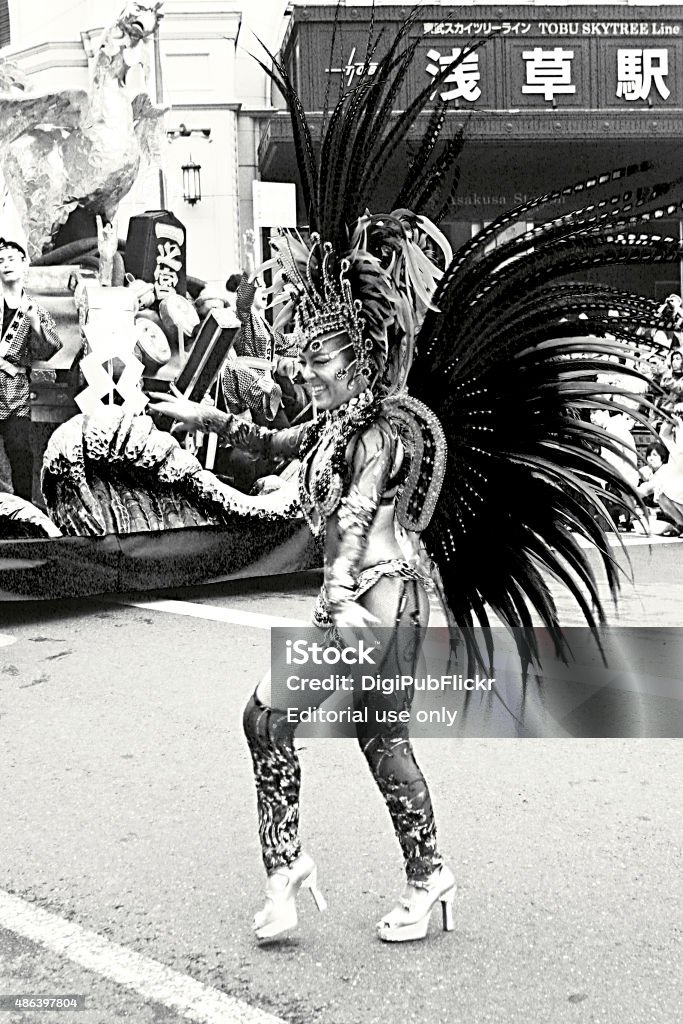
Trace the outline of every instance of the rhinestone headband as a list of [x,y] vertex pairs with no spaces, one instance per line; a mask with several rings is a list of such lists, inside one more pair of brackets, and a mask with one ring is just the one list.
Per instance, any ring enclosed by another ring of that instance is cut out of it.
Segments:
[[[353,299],[350,283],[347,276],[350,265],[347,259],[340,260],[340,271],[337,277],[333,274],[334,256],[331,243],[326,242],[321,246],[320,236],[313,232],[311,238],[312,244],[307,262],[305,286],[303,281],[293,283],[298,284],[294,325],[299,350],[319,351],[325,339],[341,332],[348,333],[354,351],[355,375],[362,375],[368,384],[372,376],[369,358],[372,350],[372,341],[362,338],[366,320],[361,316],[362,304],[359,299]],[[322,250],[321,271],[321,288],[316,286],[313,280],[311,265],[316,250]]]

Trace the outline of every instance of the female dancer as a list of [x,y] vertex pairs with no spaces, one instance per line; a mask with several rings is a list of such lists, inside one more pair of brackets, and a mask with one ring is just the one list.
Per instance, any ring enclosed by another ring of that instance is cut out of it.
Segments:
[[[417,642],[393,647],[398,672],[407,670],[401,659],[414,657],[427,623],[429,574],[403,555],[399,527],[421,537],[427,554],[438,566],[445,604],[471,658],[485,662],[471,629],[477,623],[487,635],[491,611],[514,632],[524,669],[539,656],[530,611],[536,612],[562,657],[567,649],[545,576],[551,575],[572,593],[594,634],[604,618],[594,575],[580,538],[595,544],[612,589],[617,589],[617,569],[601,526],[609,518],[600,497],[605,484],[626,506],[635,494],[619,472],[595,450],[620,447],[576,411],[613,407],[637,373],[624,358],[643,347],[638,332],[666,325],[654,301],[601,285],[567,282],[567,274],[606,264],[678,260],[680,241],[640,230],[651,219],[678,208],[662,204],[666,183],[630,192],[627,180],[649,168],[637,166],[618,169],[533,200],[498,218],[451,257],[436,224],[453,202],[453,158],[461,142],[457,135],[438,149],[446,113],[438,107],[387,215],[370,216],[367,211],[396,149],[439,83],[431,83],[402,115],[389,114],[415,51],[415,40],[399,52],[414,22],[409,18],[381,60],[367,47],[377,68],[342,95],[323,129],[319,159],[299,100],[285,67],[273,57],[271,73],[288,101],[310,231],[308,242],[290,233],[273,238],[275,289],[286,303],[278,327],[293,319],[303,371],[320,413],[314,425],[273,432],[180,399],[160,399],[155,408],[190,426],[215,431],[230,444],[301,458],[300,501],[311,527],[325,533],[325,582],[315,615],[319,625],[411,627]],[[321,906],[314,863],[298,844],[299,765],[284,710],[272,706],[268,681],[259,686],[245,709],[244,724],[254,766],[263,857],[268,875],[266,906],[254,920],[258,938],[273,938],[296,924],[295,894],[308,886]],[[407,887],[399,903],[377,926],[380,939],[398,941],[425,937],[432,908],[440,901],[449,929],[455,879],[438,852],[430,797],[404,728],[382,734],[358,734],[362,748],[392,817],[406,865]],[[620,383],[594,383],[608,357],[620,360]]]
[[[183,400],[158,400],[155,409],[183,422],[186,427],[213,430],[225,441],[262,454],[301,454],[301,504],[314,532],[325,532],[325,581],[313,619],[322,629],[382,626],[411,631],[413,642],[390,643],[378,670],[384,676],[414,676],[417,656],[428,621],[430,578],[405,555],[396,535],[396,504],[399,488],[406,494],[406,456],[399,429],[408,409],[434,432],[434,460],[428,459],[419,477],[428,502],[433,503],[439,490],[444,451],[440,429],[427,409],[415,403],[381,403],[392,383],[386,364],[362,336],[367,325],[352,301],[344,272],[336,283],[330,275],[331,252],[322,255],[324,288],[319,294],[311,281],[297,309],[301,367],[320,414],[316,425],[270,431]],[[437,850],[435,822],[428,787],[415,759],[405,722],[378,728],[379,710],[409,710],[413,692],[406,688],[399,697],[372,693],[364,698],[366,721],[357,727],[358,740],[389,811],[404,857],[408,885],[398,905],[378,923],[378,935],[386,941],[403,941],[426,936],[431,908],[441,901],[444,929],[451,930],[455,879]],[[254,921],[257,938],[274,938],[297,924],[295,897],[299,888],[310,887],[320,909],[324,908],[312,859],[302,851],[298,835],[300,769],[286,708],[272,707],[269,676],[265,678],[245,708],[244,726],[253,761],[257,792],[260,836],[268,878],[266,906]],[[375,282],[392,298],[390,278],[379,268],[374,269]],[[307,695],[305,707],[316,707],[315,695]],[[421,516],[424,523],[428,505],[422,502]]]

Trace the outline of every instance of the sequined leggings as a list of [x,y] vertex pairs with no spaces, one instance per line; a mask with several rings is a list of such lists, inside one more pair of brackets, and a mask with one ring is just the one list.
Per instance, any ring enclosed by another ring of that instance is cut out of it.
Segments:
[[[265,868],[269,872],[292,863],[300,855],[299,822],[300,763],[294,747],[294,726],[287,722],[286,712],[262,705],[255,692],[244,710],[244,729],[252,756],[256,788],[260,840]],[[403,855],[408,880],[419,885],[443,862],[437,851],[435,822],[427,783],[415,759],[406,724],[400,722],[368,730],[367,724],[356,726],[358,742],[389,811]],[[391,633],[397,642],[390,644],[380,669],[383,676],[414,675],[428,616],[428,599],[418,580],[382,575],[358,600],[384,624],[392,623],[397,628]],[[390,695],[373,690],[362,696],[360,705],[369,707],[368,719],[377,722],[376,710],[409,710],[414,693],[411,687]]]

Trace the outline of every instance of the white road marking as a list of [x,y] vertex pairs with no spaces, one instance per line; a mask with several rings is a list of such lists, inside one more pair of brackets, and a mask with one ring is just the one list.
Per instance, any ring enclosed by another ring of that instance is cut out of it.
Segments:
[[[124,605],[150,611],[156,611],[266,630],[276,627],[298,628],[312,626],[311,620],[293,618],[202,604],[188,601],[159,599],[147,601],[134,601],[109,595],[108,599]],[[620,547],[620,538],[626,548],[647,545],[655,546],[678,541],[678,538],[627,534],[618,535],[608,534],[608,542],[611,547]],[[437,604],[432,604],[431,626],[445,625],[445,619]],[[581,547],[588,549],[593,547],[593,543],[579,534],[576,538]]]
[[120,598],[121,604],[146,610],[163,612],[263,629],[270,629],[274,627],[304,627],[312,625],[310,620],[285,617],[245,611],[233,608],[225,608],[184,601],[172,600],[132,601]]
[[137,993],[146,1000],[153,1001],[177,1012],[185,1018],[198,1024],[285,1024],[283,1019],[257,1009],[242,1001],[201,983],[146,956],[117,944],[89,930],[28,903],[16,896],[0,891],[0,926],[33,942],[37,943],[95,973]]
[[6,634],[0,634],[0,647],[6,647],[11,645],[16,642],[16,637],[12,635]]

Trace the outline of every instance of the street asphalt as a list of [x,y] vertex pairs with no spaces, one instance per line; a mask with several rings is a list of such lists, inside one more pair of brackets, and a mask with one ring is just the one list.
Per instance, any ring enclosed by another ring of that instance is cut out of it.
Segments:
[[[373,925],[393,904],[402,887],[400,856],[385,809],[353,739],[302,739],[302,836],[317,865],[329,908],[323,915],[301,893],[299,929],[281,941],[259,947],[252,937],[251,920],[263,893],[250,762],[241,731],[241,708],[270,659],[268,629],[198,616],[239,611],[307,620],[319,580],[315,573],[155,595],[180,602],[175,614],[154,605],[155,594],[0,607],[0,740],[3,751],[0,890],[67,922],[130,951],[290,1024],[675,1024],[683,1007],[683,876],[681,858],[682,743],[678,738],[419,739],[415,747],[433,793],[442,848],[457,877],[454,933],[441,933],[435,912],[427,941],[396,946],[377,942]],[[134,992],[104,970],[93,970],[7,926],[0,908],[0,994],[81,993],[87,997],[84,1012],[61,1012],[58,1022],[160,1024],[202,1018],[173,1009],[173,1003]],[[624,591],[619,622],[639,628],[683,625],[683,541],[629,547],[637,585]],[[0,1011],[0,1024],[38,1020],[39,1012]],[[213,1020],[238,1021],[238,1003]],[[564,621],[579,623],[567,606]]]

